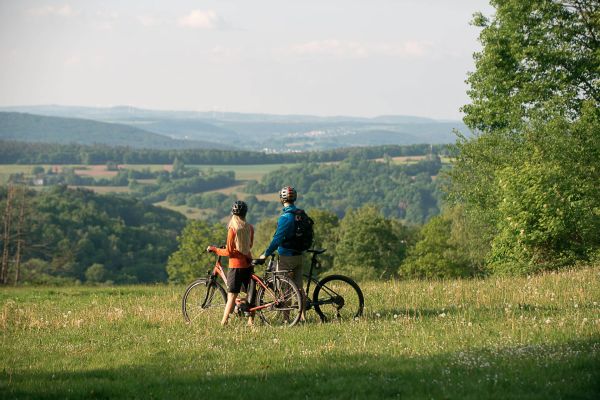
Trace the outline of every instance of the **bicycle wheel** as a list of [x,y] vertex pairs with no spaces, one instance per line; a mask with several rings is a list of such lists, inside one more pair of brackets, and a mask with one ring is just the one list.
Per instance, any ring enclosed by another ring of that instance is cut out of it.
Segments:
[[211,282],[205,278],[201,278],[191,283],[186,289],[182,301],[182,310],[184,318],[187,322],[192,322],[201,316],[206,316],[219,315],[218,311],[223,312],[226,301],[226,293],[219,283],[213,281]]
[[302,305],[300,292],[294,282],[286,276],[280,275],[273,275],[264,282],[268,288],[260,286],[257,294],[255,307],[260,307],[257,311],[262,321],[271,326],[293,326],[298,322],[301,317]]
[[356,319],[362,315],[364,304],[364,299],[363,294],[359,286],[351,278],[341,275],[330,275],[321,280],[314,290],[313,297],[313,303],[315,310],[318,314],[323,322],[334,321],[348,321]]

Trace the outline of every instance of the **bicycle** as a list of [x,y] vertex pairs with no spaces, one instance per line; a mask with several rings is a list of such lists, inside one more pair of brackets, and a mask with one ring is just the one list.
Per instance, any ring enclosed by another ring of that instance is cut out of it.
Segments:
[[[364,308],[364,297],[360,288],[356,282],[347,276],[341,275],[330,275],[325,277],[319,281],[313,277],[313,270],[322,267],[317,258],[318,255],[324,253],[327,249],[310,249],[306,251],[312,254],[311,263],[309,273],[304,275],[307,279],[306,292],[305,311],[314,307],[322,322],[353,320],[361,316]],[[311,301],[309,297],[309,291],[311,282],[316,284]]]
[[[287,275],[288,271],[271,272],[272,264],[272,259],[263,279],[254,273],[252,273],[247,303],[242,303],[238,308],[238,314],[249,315],[256,312],[262,321],[268,325],[275,326],[294,326],[301,318],[302,299],[300,291],[295,284]],[[213,269],[209,270],[206,277],[197,279],[188,285],[184,293],[182,301],[182,310],[185,321],[191,323],[203,315],[209,318],[214,314],[218,314],[213,310],[223,310],[227,299],[226,291],[218,280],[219,277],[227,288],[227,280],[221,262],[221,256],[217,256]],[[265,264],[264,260],[253,260],[253,265]],[[259,288],[254,297],[255,288]]]

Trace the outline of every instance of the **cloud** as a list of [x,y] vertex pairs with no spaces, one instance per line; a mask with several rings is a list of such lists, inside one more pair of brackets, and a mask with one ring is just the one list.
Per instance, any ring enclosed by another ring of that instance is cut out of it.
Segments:
[[341,58],[364,58],[372,56],[381,56],[411,58],[419,58],[428,54],[431,43],[422,41],[417,41],[411,40],[398,43],[388,43],[382,42],[378,43],[368,42],[348,41],[333,39],[321,40],[307,42],[292,46],[290,51],[294,54],[301,56],[331,56]]
[[73,17],[79,14],[68,4],[64,4],[62,5],[56,5],[54,6],[50,5],[33,8],[28,10],[29,14],[39,16],[46,16],[53,15],[51,16],[69,17]]
[[222,17],[218,16],[215,11],[209,10],[205,11],[201,10],[192,10],[189,14],[178,19],[178,24],[179,26],[191,29],[204,29],[208,30],[224,28],[226,26],[225,22]]

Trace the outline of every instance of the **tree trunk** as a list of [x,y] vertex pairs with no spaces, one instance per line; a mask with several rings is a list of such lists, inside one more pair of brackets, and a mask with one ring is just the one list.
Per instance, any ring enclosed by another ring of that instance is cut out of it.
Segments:
[[11,219],[12,213],[12,202],[14,194],[14,187],[11,185],[8,186],[7,199],[6,206],[4,216],[3,251],[1,268],[0,275],[0,283],[6,284],[8,280],[8,269],[10,238]]
[[24,241],[22,235],[23,223],[24,219],[25,203],[25,194],[26,190],[24,186],[21,189],[20,203],[19,212],[19,217],[17,227],[17,235],[16,233],[17,241],[16,257],[15,266],[16,270],[15,273],[15,277],[14,286],[18,285],[20,270],[21,255],[22,249],[24,245]]

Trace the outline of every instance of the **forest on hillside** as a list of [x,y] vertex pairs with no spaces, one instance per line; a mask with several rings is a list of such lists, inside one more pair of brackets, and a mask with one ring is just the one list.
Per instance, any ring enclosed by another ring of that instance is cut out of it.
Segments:
[[112,163],[117,164],[173,164],[177,159],[186,164],[234,165],[271,164],[310,162],[331,162],[343,160],[350,156],[367,159],[374,159],[381,158],[387,155],[391,157],[423,155],[431,153],[442,155],[448,155],[452,152],[449,146],[440,144],[388,145],[365,147],[350,147],[321,151],[270,153],[253,151],[206,149],[169,150],[149,149],[139,149],[122,146],[48,143],[31,143],[19,141],[0,141],[0,164],[83,164],[88,165]]
[[4,251],[1,268],[1,282],[6,283],[22,282],[40,284],[58,284],[80,282],[101,283],[129,283],[158,282],[166,280],[165,263],[168,257],[177,247],[176,238],[185,225],[185,218],[179,213],[145,204],[140,200],[115,196],[102,196],[88,190],[72,190],[60,185],[40,192],[20,186],[0,187],[0,198],[3,204],[4,234],[2,244]]

